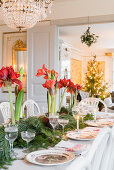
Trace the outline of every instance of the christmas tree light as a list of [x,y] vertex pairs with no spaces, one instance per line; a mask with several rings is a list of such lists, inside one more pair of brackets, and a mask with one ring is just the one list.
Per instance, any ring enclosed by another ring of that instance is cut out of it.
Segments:
[[90,93],[90,97],[98,97],[102,99],[104,99],[107,95],[108,97],[109,93],[105,91],[108,89],[108,84],[105,82],[103,76],[104,78],[104,74],[100,68],[99,64],[96,60],[96,56],[95,55],[91,61],[89,61],[87,69],[88,70],[86,74],[84,86],[85,91],[89,92]]

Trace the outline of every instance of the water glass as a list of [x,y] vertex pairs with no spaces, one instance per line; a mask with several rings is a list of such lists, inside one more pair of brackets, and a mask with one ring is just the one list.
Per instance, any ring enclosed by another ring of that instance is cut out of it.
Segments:
[[35,132],[23,131],[22,130],[21,135],[22,138],[25,142],[26,140],[27,146],[27,150],[24,150],[24,152],[29,153],[28,146],[29,142],[33,140],[35,136]]
[[63,127],[63,134],[64,132],[64,128],[69,122],[69,120],[63,119],[58,119],[58,123]]
[[5,125],[5,139],[9,141],[10,147],[10,154],[11,158],[15,158],[16,154],[13,149],[13,143],[16,139],[18,135],[18,129],[17,125],[7,124],[9,125]]
[[59,116],[57,115],[49,115],[49,121],[55,132],[55,127],[57,126],[58,122],[58,120]]

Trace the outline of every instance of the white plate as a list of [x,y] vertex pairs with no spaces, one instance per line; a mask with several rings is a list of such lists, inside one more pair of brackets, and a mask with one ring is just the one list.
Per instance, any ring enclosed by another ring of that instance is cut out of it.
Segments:
[[95,122],[93,121],[86,121],[85,123],[90,126],[99,127],[109,126],[113,126],[114,124],[114,119],[99,119],[99,120]]
[[[90,141],[95,139],[95,137],[91,138],[87,138],[87,137],[91,135],[87,135],[93,132],[86,132],[88,133],[84,132],[80,133],[82,132],[70,132],[72,133],[68,133],[67,136],[69,139],[77,140],[82,141]],[[82,138],[79,136],[85,136],[86,138]],[[94,131],[93,133],[95,133]]]
[[[73,160],[75,157],[74,153],[69,152],[62,150],[52,149],[48,149],[50,150],[43,150],[37,151],[30,153],[26,156],[27,161],[29,161],[31,163],[39,165],[45,165],[47,166],[58,165],[67,163]],[[48,160],[49,158],[50,160],[50,161]],[[63,159],[60,159],[61,158]]]

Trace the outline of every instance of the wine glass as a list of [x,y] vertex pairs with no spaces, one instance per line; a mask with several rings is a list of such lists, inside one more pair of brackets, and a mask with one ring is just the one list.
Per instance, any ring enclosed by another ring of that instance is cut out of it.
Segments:
[[58,119],[58,123],[63,127],[63,134],[64,132],[64,128],[69,122],[69,120],[63,119]]
[[57,126],[58,122],[58,120],[59,116],[57,115],[49,115],[49,121],[54,130],[55,133],[55,127]]
[[29,153],[28,146],[29,142],[33,140],[35,136],[35,132],[23,131],[22,130],[21,135],[22,138],[25,142],[26,140],[27,146],[27,150],[24,150],[25,153]]
[[15,156],[18,155],[14,152],[13,147],[13,143],[16,139],[18,135],[18,129],[17,125],[7,124],[9,125],[5,125],[5,139],[9,141],[10,147],[10,154],[11,158],[15,158]]
[[84,103],[82,103],[82,104],[82,105],[79,110],[79,115],[80,115],[82,119],[82,124],[84,120],[84,118],[89,112],[88,107],[88,105]]

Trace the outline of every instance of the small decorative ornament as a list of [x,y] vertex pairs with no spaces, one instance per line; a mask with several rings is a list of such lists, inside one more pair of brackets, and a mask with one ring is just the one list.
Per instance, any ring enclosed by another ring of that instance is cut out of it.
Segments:
[[84,34],[79,38],[81,38],[81,42],[84,43],[89,47],[94,43],[96,43],[99,36],[96,35],[92,33],[90,33],[90,28],[88,25],[88,28]]

